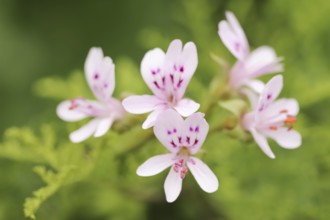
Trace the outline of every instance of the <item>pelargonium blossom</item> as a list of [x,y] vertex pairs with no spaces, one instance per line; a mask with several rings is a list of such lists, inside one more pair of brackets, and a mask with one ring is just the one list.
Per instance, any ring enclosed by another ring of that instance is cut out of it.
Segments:
[[231,69],[229,75],[229,82],[232,88],[238,89],[243,86],[247,86],[251,88],[255,91],[259,93],[261,92],[264,86],[264,82],[254,79],[260,76],[267,74],[279,72],[283,71],[283,65],[280,63],[282,59],[277,56],[273,48],[266,46],[262,46],[250,52],[249,44],[244,32],[238,21],[232,12],[227,11],[226,16],[227,20],[223,20],[219,22],[218,29],[219,27],[218,33],[222,41],[229,51],[237,58],[237,62],[235,64]]
[[171,153],[154,156],[150,158],[141,165],[137,170],[137,174],[140,176],[152,176],[157,174],[169,167],[171,167],[170,171],[165,181],[164,188],[167,202],[172,202],[176,200],[180,193],[182,188],[182,182],[189,170],[195,178],[200,187],[206,192],[211,193],[217,191],[219,184],[218,179],[206,164],[194,156],[200,149],[206,137],[209,128],[208,124],[204,118],[204,114],[200,113],[194,113],[184,120],[182,118],[177,112],[172,109],[168,109],[159,115],[159,116],[154,127],[154,133],[157,138]]
[[110,57],[104,57],[103,53],[101,48],[91,48],[85,62],[85,76],[90,88],[97,99],[97,101],[86,99],[82,97],[64,101],[57,106],[57,114],[62,120],[69,121],[78,121],[88,117],[94,118],[84,126],[70,134],[70,140],[75,143],[80,142],[88,138],[94,134],[94,137],[99,137],[105,134],[110,128],[113,122],[123,117],[125,113],[120,101],[111,97],[115,87],[115,66]]
[[136,95],[130,96],[123,100],[123,105],[126,111],[135,114],[141,114],[151,112],[144,122],[142,126],[145,129],[152,127],[160,113],[167,109],[172,108],[179,112],[182,116],[186,117],[197,111],[200,105],[192,100],[187,98],[183,98],[186,89],[188,84],[196,69],[198,61],[197,56],[197,50],[195,44],[191,42],[186,43],[183,48],[181,40],[173,40],[170,44],[166,54],[159,48],[156,48],[147,52],[144,57],[141,63],[141,73],[144,80],[154,95]]
[[[242,124],[245,129],[251,132],[254,139],[264,153],[271,158],[276,158],[267,141],[267,137],[274,139],[281,147],[288,149],[293,149],[299,147],[301,144],[301,136],[297,131],[293,130],[293,125],[297,122],[296,116],[299,111],[299,107],[298,102],[294,99],[283,98],[276,100],[282,89],[283,85],[283,79],[282,75],[277,75],[270,80],[265,86],[258,99],[251,97],[253,111],[243,116]],[[254,95],[251,92],[250,95]]]

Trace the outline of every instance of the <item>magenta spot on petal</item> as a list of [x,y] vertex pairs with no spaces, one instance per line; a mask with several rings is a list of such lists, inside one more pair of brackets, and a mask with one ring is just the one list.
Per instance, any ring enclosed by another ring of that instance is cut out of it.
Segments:
[[183,79],[180,79],[178,83],[177,82],[177,86],[178,88],[182,86],[181,85],[183,81]]
[[196,126],[195,131],[195,132],[199,132],[199,126]]
[[179,70],[182,74],[184,71],[184,66],[181,66]]
[[162,78],[162,84],[165,85],[166,81],[166,79],[164,75]]
[[260,112],[264,110],[264,104],[262,104],[258,110]]
[[272,94],[268,94],[267,96],[267,100],[270,100],[272,98]]
[[198,139],[195,139],[193,146],[194,145],[195,145],[199,142]]
[[156,75],[157,72],[155,70],[151,70],[151,74],[154,75]]
[[189,145],[190,143],[190,137],[188,135],[186,138],[186,141]]
[[176,133],[177,131],[177,129],[175,127],[173,130],[173,133]]
[[182,141],[182,137],[180,135],[178,138],[178,141],[181,145]]
[[172,83],[174,83],[174,78],[173,74],[170,74],[170,78]]
[[172,133],[169,129],[167,132],[168,135],[171,135]]
[[160,88],[160,87],[157,81],[153,81],[153,83],[159,90]]
[[172,139],[171,144],[175,149],[177,146]]
[[191,132],[193,132],[194,128],[193,130],[193,127],[190,127],[189,130]]
[[99,78],[99,74],[96,72],[94,75],[94,79],[97,80]]

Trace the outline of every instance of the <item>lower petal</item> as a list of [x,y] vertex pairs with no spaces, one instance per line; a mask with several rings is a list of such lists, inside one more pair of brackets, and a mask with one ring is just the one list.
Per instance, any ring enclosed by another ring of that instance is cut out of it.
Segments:
[[198,110],[200,106],[200,104],[199,104],[194,101],[190,99],[183,99],[179,101],[175,107],[174,107],[177,112],[184,117],[187,117]]
[[175,172],[174,169],[171,169],[165,181],[164,186],[165,193],[167,202],[172,203],[170,202],[174,202],[178,197],[181,191],[182,187],[182,180],[179,173]]
[[173,155],[171,154],[166,154],[162,155],[158,155],[150,158],[141,165],[138,167],[137,171],[136,171],[139,176],[152,176],[157,174],[161,172],[173,164]]
[[75,131],[70,134],[70,140],[74,143],[78,143],[83,141],[90,137],[95,131],[98,125],[99,121],[99,119],[93,119],[87,124]]
[[251,81],[247,81],[245,84],[253,90],[259,94],[262,92],[265,86],[265,85],[262,81],[258,80],[249,80]]
[[191,157],[191,161],[188,161],[187,165],[192,174],[201,188],[206,192],[210,193],[214,192],[218,189],[219,185],[219,182],[216,176],[206,164],[197,158],[193,157]]
[[97,126],[96,130],[94,134],[94,137],[99,137],[104,135],[110,128],[113,122],[113,118],[112,117],[108,117],[108,118],[101,119],[98,125]]
[[288,129],[289,128],[285,128],[281,127],[283,128],[279,128],[276,130],[270,130],[264,133],[268,136],[275,140],[278,144],[284,148],[289,149],[293,149],[298,148],[301,144],[301,136],[297,131]]
[[150,113],[142,125],[142,126],[143,129],[147,129],[154,126],[159,114],[165,110],[161,109],[157,109]]
[[142,96],[132,95],[134,96],[130,96],[124,99],[122,103],[126,111],[133,114],[141,114],[149,112],[153,110],[154,110],[157,105],[161,104],[161,100],[159,100],[156,96],[148,95],[140,95]]
[[254,139],[259,146],[262,151],[269,157],[273,159],[275,158],[275,156],[270,147],[267,141],[266,137],[259,133],[254,129],[251,129],[250,131]]
[[60,103],[57,107],[56,112],[59,118],[66,121],[78,121],[83,119],[89,116],[81,112],[77,111],[76,110],[71,108],[72,104],[72,102],[68,100]]

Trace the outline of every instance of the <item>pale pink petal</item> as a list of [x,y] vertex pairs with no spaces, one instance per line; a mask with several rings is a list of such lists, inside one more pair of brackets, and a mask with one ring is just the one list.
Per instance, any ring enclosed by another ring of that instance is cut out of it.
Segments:
[[158,107],[160,108],[156,108],[153,112],[151,112],[143,123],[142,126],[143,129],[147,129],[154,126],[159,114],[165,110],[166,109],[162,107]]
[[248,42],[244,33],[244,32],[236,18],[232,12],[226,12],[226,16],[227,20],[228,21],[224,20],[219,23],[219,29],[218,33],[222,41],[227,48],[237,59],[241,61],[245,59],[249,52],[249,47]]
[[183,96],[185,92],[187,86],[197,67],[198,61],[197,54],[197,50],[195,44],[191,42],[186,43],[182,49],[182,42],[179,40],[173,40],[170,45],[167,51],[165,60],[164,71],[164,83],[166,91],[167,97],[168,99],[174,96],[176,101],[180,100]]
[[267,141],[266,137],[261,134],[254,129],[250,129],[250,131],[254,139],[259,146],[262,151],[269,157],[273,159],[275,158],[275,156],[271,149]]
[[155,49],[148,51],[143,58],[142,62],[141,63],[141,71],[143,79],[154,94],[159,97],[166,98],[165,89],[163,74],[164,76],[163,69],[165,57],[165,53],[159,48],[155,48]]
[[172,109],[168,109],[158,115],[158,117],[154,127],[154,133],[157,138],[167,149],[173,153],[175,153],[179,151],[183,143],[182,131],[182,127],[184,122],[182,118],[176,111]]
[[282,98],[280,99],[275,101],[271,104],[269,106],[265,111],[265,114],[269,115],[281,113],[281,112],[286,114],[288,115],[292,115],[294,116],[298,114],[299,110],[299,105],[297,101],[298,100],[292,99]]
[[206,192],[210,193],[214,192],[218,189],[219,185],[218,179],[208,166],[203,162],[197,158],[193,157],[191,157],[187,164],[188,167],[194,177],[201,188]]
[[94,132],[94,137],[99,137],[104,135],[110,128],[114,120],[113,117],[107,117],[109,118],[100,119],[99,124],[97,126],[95,133]]
[[258,80],[250,80],[245,83],[245,84],[257,93],[260,94],[263,90],[265,86],[265,85],[262,81]]
[[259,101],[258,104],[257,111],[260,112],[264,111],[268,106],[271,103],[277,98],[281,91],[283,86],[283,76],[281,75],[276,75],[267,83],[264,89],[260,95]]
[[141,165],[138,168],[136,172],[137,172],[137,175],[142,176],[152,176],[157,174],[161,172],[170,166],[176,161],[174,160],[173,159],[173,154],[165,154],[163,155],[158,155],[150,158]]
[[94,94],[98,99],[102,101],[106,101],[112,94],[114,90],[115,84],[115,77],[114,72],[115,67],[110,57],[103,57],[103,53],[101,48],[91,48],[85,62],[85,68],[86,78],[89,85]]
[[204,118],[204,114],[199,112],[191,115],[184,121],[182,136],[184,144],[183,145],[189,148],[191,154],[193,154],[197,153],[204,142],[208,132],[209,126],[205,119]]
[[75,131],[70,134],[70,140],[74,143],[78,143],[85,140],[91,136],[95,131],[99,123],[99,119],[94,119],[90,121],[87,124]]
[[163,101],[162,101],[158,98],[156,96],[148,95],[140,95],[142,96],[132,95],[134,96],[130,96],[124,99],[122,103],[126,111],[133,114],[141,114],[149,112],[154,110],[157,106],[162,104]]
[[297,131],[290,129],[282,127],[283,128],[279,128],[276,130],[271,130],[269,129],[262,132],[265,133],[265,134],[275,140],[278,144],[284,148],[290,149],[294,149],[299,147],[301,144],[301,136]]
[[201,105],[197,103],[190,99],[181,99],[174,108],[178,113],[184,117],[186,117],[190,115],[198,110],[200,106]]
[[72,101],[68,100],[68,101],[61,102],[57,107],[56,112],[59,118],[66,121],[78,121],[88,117],[88,115],[82,112],[75,110],[77,109],[72,109]]
[[279,72],[283,71],[283,64],[279,62],[283,59],[278,57],[277,56],[273,48],[266,46],[262,46],[250,53],[245,62],[244,68],[245,70],[245,74],[249,76],[250,77],[258,77],[262,75],[267,74]]
[[251,112],[250,112],[246,114],[244,114],[241,120],[241,124],[242,126],[245,130],[249,130],[255,127],[256,125],[255,116],[255,112],[253,111]]
[[174,169],[171,169],[165,181],[164,186],[165,193],[167,202],[169,202],[170,203],[175,201],[178,197],[181,191],[182,187],[182,178],[181,178],[179,173],[175,172]]

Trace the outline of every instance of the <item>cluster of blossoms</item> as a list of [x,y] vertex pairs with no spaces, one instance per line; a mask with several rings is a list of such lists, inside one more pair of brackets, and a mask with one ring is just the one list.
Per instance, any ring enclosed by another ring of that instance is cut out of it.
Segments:
[[[181,40],[174,40],[170,44],[166,53],[158,47],[145,54],[141,64],[141,72],[143,79],[154,95],[133,95],[125,98],[122,102],[112,97],[115,85],[115,67],[111,59],[104,56],[101,48],[92,48],[87,57],[85,64],[86,79],[97,101],[90,100],[80,97],[60,103],[57,109],[58,116],[65,121],[77,121],[89,117],[93,118],[88,124],[70,134],[71,142],[81,142],[91,136],[100,137],[108,131],[114,121],[122,119],[127,113],[140,114],[151,112],[142,125],[143,130],[153,127],[154,135],[170,153],[154,156],[143,163],[137,170],[138,176],[151,176],[157,174],[171,166],[169,173],[165,181],[164,188],[167,202],[174,202],[181,192],[182,182],[189,170],[192,174],[201,188],[206,192],[214,192],[218,189],[219,183],[216,176],[206,164],[194,156],[200,149],[206,138],[209,126],[202,113],[196,112],[201,105],[190,99],[184,97],[185,91],[196,69],[198,63],[197,50],[194,42],[188,42],[183,46]],[[240,124],[242,128],[251,133],[256,142],[264,153],[271,158],[275,157],[268,144],[267,137],[274,139],[280,146],[291,149],[301,146],[301,136],[293,128],[299,108],[297,101],[293,99],[277,99],[283,87],[283,79],[282,75],[275,76],[266,84],[256,78],[263,75],[283,71],[283,66],[272,48],[264,46],[250,52],[249,45],[243,30],[235,17],[231,12],[226,12],[227,19],[219,22],[219,35],[224,44],[238,60],[229,71],[229,84],[232,90],[247,96],[251,103],[252,111],[241,115]]]

